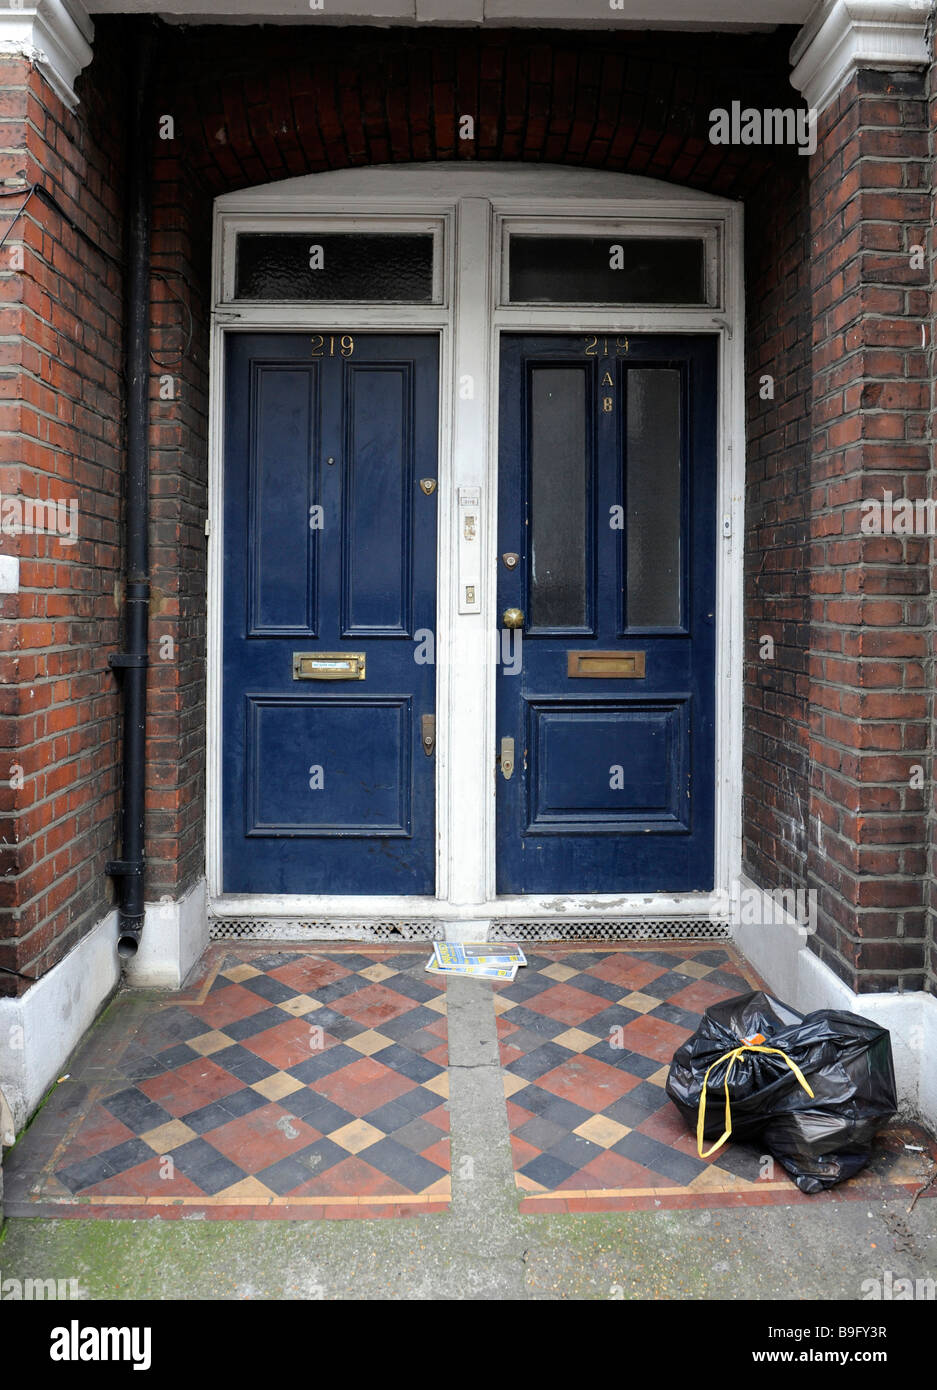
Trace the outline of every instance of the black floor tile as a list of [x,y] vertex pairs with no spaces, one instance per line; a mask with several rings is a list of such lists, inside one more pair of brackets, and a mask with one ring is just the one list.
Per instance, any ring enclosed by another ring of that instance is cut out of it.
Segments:
[[564,1180],[572,1176],[577,1168],[557,1157],[545,1154],[541,1154],[519,1169],[522,1174],[550,1190],[557,1188]]
[[224,1097],[219,1103],[226,1113],[226,1122],[228,1117],[240,1117],[269,1103],[267,1099],[248,1086],[243,1089],[232,1093]]
[[100,1155],[69,1164],[56,1172],[56,1176],[69,1190],[73,1195],[114,1175],[113,1171]]
[[239,1041],[258,1034],[283,1023],[291,1016],[276,1007],[270,1007],[248,1017],[226,1024],[223,1031],[225,1035]]
[[628,1023],[641,1016],[639,1012],[622,1005],[613,1005],[578,1025],[584,1031],[595,1035],[601,1039],[610,1039],[613,1035],[613,1029],[622,1028]]
[[177,1043],[170,1048],[157,1054],[157,1058],[163,1069],[169,1071],[178,1069],[193,1060],[202,1060],[202,1055],[184,1043]]
[[665,1001],[652,1011],[652,1016],[680,1027],[685,1028],[693,1032],[699,1027],[702,1015],[674,1005]]
[[230,1122],[232,1115],[217,1102],[213,1102],[181,1117],[182,1122],[187,1125],[199,1136]]
[[362,1117],[368,1123],[380,1130],[386,1135],[391,1134],[414,1121],[414,1113],[398,1100],[386,1103]]
[[245,1047],[239,1044],[227,1047],[213,1054],[210,1059],[246,1085],[266,1079],[278,1069]]
[[502,1017],[514,1027],[538,1034],[549,1039],[568,1029],[570,1025],[566,1023],[556,1020],[523,1005],[519,1003],[515,1008],[508,1010]]
[[139,1134],[171,1121],[173,1117],[162,1107],[134,1087],[119,1092],[101,1101],[102,1105],[112,1114],[129,1128]]
[[291,998],[296,997],[299,991],[290,987],[278,980],[267,975],[260,975],[241,982],[244,988],[273,1004],[279,1004]]
[[424,1028],[419,1028],[413,1032],[405,1034],[398,1039],[401,1045],[421,1055],[425,1054],[444,1044],[445,1040],[435,1035]]
[[359,1153],[358,1157],[382,1173],[405,1186],[412,1194],[421,1192],[445,1175],[444,1169],[391,1138],[384,1138]]
[[309,1085],[302,1090],[293,1092],[279,1103],[287,1110],[321,1133],[326,1134],[352,1121],[355,1117],[325,1097],[319,1094]]
[[314,1025],[322,1028],[327,1034],[341,1042],[349,1037],[358,1035],[362,1030],[360,1025],[353,1020],[327,1007],[323,1007],[306,1016],[309,1020],[310,1026]]
[[684,1186],[688,1184],[708,1166],[704,1161],[681,1153],[637,1131],[633,1131],[612,1146],[613,1151]]
[[141,1139],[135,1138],[126,1141],[103,1152],[99,1156],[109,1167],[113,1173],[121,1173],[138,1166],[156,1156],[153,1149]]
[[417,1118],[411,1120],[400,1128],[395,1128],[390,1135],[394,1141],[415,1152],[420,1153],[449,1135],[441,1133],[436,1126],[421,1119]]
[[215,1195],[222,1190],[242,1180],[246,1175],[244,1171],[215,1149],[204,1138],[197,1138],[173,1150],[171,1156],[175,1166],[207,1195]]
[[332,1004],[362,989],[370,987],[374,983],[363,977],[352,974],[324,986],[315,988],[312,992],[312,997],[326,1005]]
[[580,974],[564,982],[568,985],[607,1000],[613,1003],[622,997],[627,992],[617,983],[584,973]]
[[[414,1008],[392,1019],[386,1020],[378,1025],[375,1030],[395,1041],[401,1042],[408,1035],[439,1021],[440,1015],[432,1010],[417,1004]],[[355,1025],[360,1031],[362,1025]],[[442,1040],[437,1038],[437,1044]]]
[[535,1115],[532,1119],[526,1121],[514,1132],[516,1136],[525,1142],[543,1151],[549,1150],[567,1136],[569,1132],[564,1126],[556,1124],[546,1119],[541,1115]]
[[337,1044],[287,1069],[288,1074],[307,1085],[312,1085],[323,1077],[332,1073],[361,1059],[361,1054],[341,1043]]
[[419,1085],[409,1091],[402,1094],[395,1099],[395,1103],[403,1106],[414,1115],[422,1115],[434,1109],[443,1103],[448,1110],[448,1102],[443,1102],[441,1097]]
[[571,1165],[576,1172],[604,1151],[601,1146],[579,1135],[569,1133],[548,1149],[547,1156],[559,1159],[563,1162]]
[[149,1079],[161,1073],[166,1069],[162,1063],[146,1053],[141,1052],[130,1055],[129,1048],[120,1063],[120,1073],[127,1081],[136,1082]]
[[513,1074],[528,1080],[535,1080],[551,1071],[565,1061],[569,1060],[570,1051],[552,1042],[546,1042],[539,1048],[516,1059],[508,1064],[507,1070]]
[[256,969],[262,972],[267,972],[281,968],[298,960],[304,959],[304,955],[293,952],[271,952],[256,956],[251,956],[249,963]]
[[664,1106],[670,1103],[665,1091],[661,1088],[649,1083],[644,1083],[603,1109],[603,1114],[630,1128],[635,1128]]
[[348,1157],[348,1153],[328,1139],[323,1138],[304,1149],[279,1161],[256,1173],[255,1177],[282,1198]]
[[440,990],[424,978],[415,977],[401,973],[382,982],[389,988],[394,990],[400,994],[421,1004],[431,999],[438,997]]

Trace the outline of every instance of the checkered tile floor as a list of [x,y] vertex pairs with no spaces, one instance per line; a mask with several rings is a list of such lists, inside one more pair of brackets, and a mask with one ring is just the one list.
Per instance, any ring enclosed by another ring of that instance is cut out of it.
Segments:
[[[495,986],[501,1056],[517,1184],[525,1196],[520,1209],[529,1211],[753,1204],[824,1200],[802,1195],[785,1173],[750,1147],[730,1144],[708,1159],[698,1158],[696,1141],[664,1090],[672,1052],[698,1027],[703,1011],[713,1003],[764,986],[731,947],[657,942],[653,947],[555,946],[527,952],[528,965],[511,984]],[[867,1171],[824,1197],[866,1196],[886,1183],[920,1184],[920,1164],[904,1148],[904,1141],[922,1142],[919,1134],[893,1128],[881,1135],[875,1157]]]
[[[3,1167],[7,1214],[45,1216],[270,1218],[375,1217],[446,1211],[451,1203],[448,1092],[448,1028],[445,981],[425,973],[428,946],[355,945],[316,947],[218,943],[210,948],[185,990],[172,996],[122,991],[89,1035]],[[706,1161],[697,1157],[696,1142],[663,1090],[672,1053],[696,1027],[706,1006],[762,985],[728,944],[570,944],[527,949],[528,964],[509,985],[470,984],[493,999],[499,1033],[504,1089],[521,1211],[533,1212],[832,1201],[917,1189],[931,1168],[916,1144],[937,1161],[937,1147],[918,1131],[891,1127],[880,1135],[870,1168],[826,1195],[805,1197],[782,1171],[763,1168],[756,1150],[730,1144]]]
[[[450,1198],[446,1000],[443,986],[424,972],[427,948],[267,949],[213,946],[203,962],[199,988],[160,1006],[122,995],[111,1013],[138,1015],[125,1034],[117,1017],[104,1023],[108,1048],[99,1036],[76,1066],[78,1110],[29,1193],[33,1201],[62,1215],[176,1215],[197,1210],[208,1216],[375,1215],[446,1209]],[[68,1088],[63,1084],[36,1122],[47,1129],[56,1122],[54,1101],[67,1106]]]

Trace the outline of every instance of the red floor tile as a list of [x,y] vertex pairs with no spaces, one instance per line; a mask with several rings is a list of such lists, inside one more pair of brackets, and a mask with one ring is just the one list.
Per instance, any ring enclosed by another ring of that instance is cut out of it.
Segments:
[[363,1116],[414,1088],[415,1083],[370,1058],[363,1059],[322,1078],[316,1084],[316,1090],[343,1108],[358,1116]]
[[225,1025],[249,1017],[258,1011],[258,1006],[264,1004],[257,994],[234,983],[208,996],[204,1003],[190,1007],[194,1016],[205,1022],[206,1031],[213,1029],[223,1030]]
[[608,1008],[608,1001],[600,997],[575,988],[567,984],[559,984],[540,993],[533,1002],[537,1012],[556,1020],[571,1025],[582,1023],[598,1013]]
[[720,985],[703,978],[689,985],[671,997],[668,1002],[682,1009],[701,1014],[710,1006],[737,995],[742,991],[739,987]]
[[372,1167],[359,1156],[351,1156],[296,1189],[290,1196],[312,1196],[321,1195],[338,1196],[392,1195],[412,1196],[403,1185]]
[[509,1126],[512,1132],[516,1130],[529,1120],[533,1118],[533,1112],[527,1110],[508,1099],[506,1106]]
[[380,1030],[380,1024],[400,1016],[413,1009],[413,1000],[397,993],[381,984],[373,984],[350,995],[333,1001],[331,1007],[368,1028]]
[[516,1169],[519,1169],[543,1152],[514,1134],[511,1134],[510,1143]]
[[665,1020],[644,1015],[624,1025],[621,1036],[624,1048],[664,1063],[669,1063],[674,1053],[691,1034],[691,1030],[670,1023]]
[[210,1144],[248,1174],[253,1174],[310,1145],[322,1137],[319,1131],[290,1115],[277,1104],[269,1104],[210,1131]]
[[435,1163],[448,1172],[450,1166],[451,1152],[451,1140],[446,1136],[424,1150],[421,1156]]
[[333,1046],[335,1039],[323,1039],[322,1029],[315,1025],[315,1013],[311,1017],[282,1022],[263,1032],[244,1039],[243,1046],[280,1070],[286,1070],[297,1065],[323,1050],[322,1042],[326,1041]]
[[175,1117],[189,1113],[243,1088],[243,1083],[207,1058],[197,1058],[172,1071],[164,1073],[140,1083],[137,1088]]
[[317,990],[348,977],[352,972],[341,963],[340,959],[329,959],[313,955],[273,969],[267,972],[271,977],[299,992],[315,996]]
[[425,1113],[422,1117],[426,1122],[434,1125],[442,1131],[448,1133],[450,1129],[450,1113],[445,1109],[443,1104],[440,1105]]
[[601,1111],[639,1084],[641,1080],[632,1074],[619,1070],[591,1057],[581,1055],[570,1058],[538,1079],[537,1086],[580,1106],[591,1108],[595,1112]]
[[161,1156],[154,1155],[153,1159],[82,1190],[81,1197],[102,1196],[146,1196],[164,1197],[167,1201],[174,1197],[190,1196],[199,1197],[203,1195],[200,1189],[174,1166],[170,1167]]
[[619,1154],[607,1150],[593,1158],[579,1171],[561,1184],[561,1189],[622,1188],[677,1187],[676,1183]]
[[635,991],[639,991],[646,985],[666,973],[665,968],[648,961],[643,961],[640,957],[627,954],[612,954],[598,964],[587,968],[585,973],[621,986],[623,995]]

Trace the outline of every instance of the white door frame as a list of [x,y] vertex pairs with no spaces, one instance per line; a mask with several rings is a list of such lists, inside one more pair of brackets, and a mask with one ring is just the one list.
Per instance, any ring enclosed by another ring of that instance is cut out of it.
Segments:
[[[349,170],[305,176],[222,196],[214,202],[209,450],[207,796],[207,871],[210,908],[218,917],[417,918],[484,923],[498,916],[547,918],[704,917],[719,907],[741,870],[742,648],[744,481],[744,389],[742,209],[738,203],[640,177],[554,166],[434,164]],[[718,497],[716,644],[716,832],[714,893],[495,896],[496,613],[498,380],[500,334],[519,330],[576,333],[710,333],[719,338]],[[228,332],[276,330],[436,331],[440,338],[436,758],[437,889],[435,897],[221,894],[221,679],[223,572],[224,346]],[[525,230],[667,236],[692,233],[706,237],[710,303],[704,307],[576,308],[504,304],[502,262],[508,234],[522,224]],[[234,237],[244,230],[395,230],[432,230],[438,241],[434,305],[315,305],[234,300]],[[459,612],[457,490],[468,485],[481,488],[481,612]]]

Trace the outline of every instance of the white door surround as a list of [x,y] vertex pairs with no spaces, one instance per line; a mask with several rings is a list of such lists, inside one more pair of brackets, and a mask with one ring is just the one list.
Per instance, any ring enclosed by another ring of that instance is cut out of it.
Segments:
[[[641,177],[551,166],[431,164],[348,170],[301,177],[222,196],[215,201],[210,386],[208,603],[207,880],[212,914],[226,918],[404,918],[482,924],[498,917],[574,918],[707,917],[741,871],[742,639],[742,549],[744,506],[742,207],[737,203]],[[499,335],[511,330],[581,333],[708,333],[719,338],[718,467],[717,647],[716,850],[714,894],[656,894],[495,897],[495,670],[499,639],[495,601]],[[435,897],[230,895],[221,893],[221,658],[224,337],[227,333],[268,329],[328,332],[395,329],[440,334],[439,548],[436,650],[437,692],[437,889]],[[233,299],[236,235],[243,232],[315,230],[425,230],[438,238],[434,304],[333,304],[249,302]],[[503,290],[503,253],[513,228],[537,233],[702,237],[706,245],[708,304],[704,307],[589,307],[508,305]],[[481,612],[459,612],[457,501],[461,486],[481,489]]]

